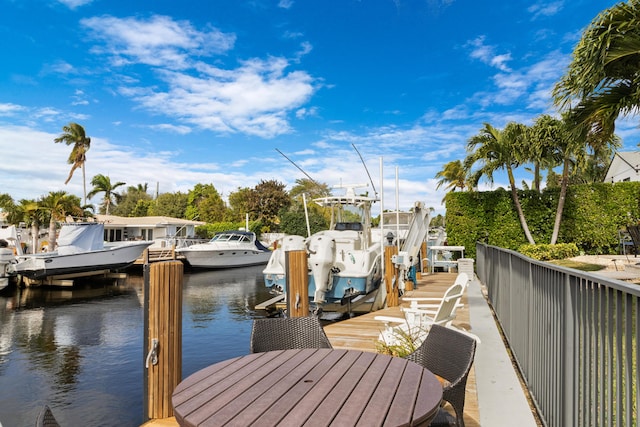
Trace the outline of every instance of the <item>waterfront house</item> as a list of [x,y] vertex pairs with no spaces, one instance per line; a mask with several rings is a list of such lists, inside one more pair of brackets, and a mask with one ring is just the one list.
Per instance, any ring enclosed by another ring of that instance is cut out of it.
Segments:
[[151,248],[160,248],[169,247],[174,244],[176,239],[196,239],[195,227],[206,223],[204,222],[162,216],[126,217],[99,214],[95,216],[96,221],[104,223],[105,235],[105,241],[112,242],[116,241],[139,240],[154,240],[155,242]]
[[640,181],[640,151],[633,151],[629,152],[616,152],[613,157],[608,169],[604,182],[608,183],[612,183],[630,181]]

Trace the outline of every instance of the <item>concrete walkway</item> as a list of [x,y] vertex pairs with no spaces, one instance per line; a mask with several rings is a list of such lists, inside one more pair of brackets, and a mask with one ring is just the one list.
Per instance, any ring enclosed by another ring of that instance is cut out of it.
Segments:
[[491,311],[482,291],[480,282],[476,278],[469,286],[467,293],[471,331],[482,340],[477,349],[474,362],[480,421],[481,426],[499,427],[516,425],[520,427],[538,426],[524,392],[518,376],[509,356]]

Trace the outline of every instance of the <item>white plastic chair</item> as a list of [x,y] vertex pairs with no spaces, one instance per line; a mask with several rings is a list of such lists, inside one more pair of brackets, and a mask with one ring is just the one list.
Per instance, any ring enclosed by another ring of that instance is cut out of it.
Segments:
[[[435,315],[436,311],[439,307],[443,298],[441,297],[403,297],[402,301],[410,302],[410,307],[401,309],[406,313],[425,313]],[[459,273],[454,281],[454,285],[459,284],[463,285],[463,294],[471,283],[470,279],[466,273]],[[464,304],[460,301],[458,301],[452,314],[455,318],[455,310],[464,306]]]
[[431,326],[435,324],[443,326],[450,326],[455,317],[455,312],[461,298],[463,296],[466,285],[456,281],[445,293],[435,311],[426,310],[421,308],[409,309],[405,309],[405,319],[387,316],[375,316],[374,319],[384,323],[385,328],[381,333],[379,339],[387,344],[392,345],[404,337],[411,336],[418,346],[426,336]]

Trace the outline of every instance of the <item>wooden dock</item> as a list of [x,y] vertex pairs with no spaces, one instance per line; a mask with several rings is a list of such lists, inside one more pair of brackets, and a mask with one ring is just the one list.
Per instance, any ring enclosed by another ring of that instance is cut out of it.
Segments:
[[175,251],[175,247],[170,247],[168,248],[163,248],[159,249],[155,248],[149,249],[145,249],[142,254],[134,263],[134,265],[142,265],[155,262],[177,260],[184,260],[184,256],[178,255]]
[[[384,326],[380,321],[374,320],[375,316],[387,316],[404,318],[399,305],[397,306],[361,315],[325,326],[325,331],[334,348],[352,349],[375,352],[377,339]],[[455,281],[456,273],[436,273],[422,276],[418,281],[417,289],[406,292],[405,297],[441,297],[449,286]],[[467,386],[464,416],[465,426],[474,427],[480,426],[480,421],[474,368],[472,368],[468,381]],[[469,312],[466,295],[461,299],[465,306],[458,309],[454,325],[470,331]],[[142,425],[146,427],[173,427],[178,426],[174,416],[169,418],[152,420]],[[408,303],[403,303],[401,299],[399,304],[408,306]],[[452,407],[445,406],[453,413]]]

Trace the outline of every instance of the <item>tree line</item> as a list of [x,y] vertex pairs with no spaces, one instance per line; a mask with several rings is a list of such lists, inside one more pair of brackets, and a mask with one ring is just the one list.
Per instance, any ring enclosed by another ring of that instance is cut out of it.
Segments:
[[[92,178],[90,191],[86,194],[89,198],[101,194],[100,202],[97,207],[83,204],[79,198],[64,191],[51,192],[36,199],[23,199],[15,202],[9,194],[0,194],[0,209],[6,213],[6,221],[11,224],[23,223],[31,229],[31,234],[37,236],[40,225],[49,224],[49,246],[52,251],[55,246],[55,225],[70,216],[77,220],[91,218],[96,213],[128,217],[161,216],[201,221],[208,224],[199,230],[200,237],[211,237],[207,226],[223,223],[232,228],[244,223],[246,214],[251,221],[252,230],[258,232],[285,232],[291,234],[306,234],[302,193],[309,199],[330,195],[330,190],[326,184],[318,184],[307,179],[299,179],[289,192],[284,184],[275,180],[263,180],[254,187],[239,188],[228,195],[228,203],[224,200],[213,184],[197,184],[187,192],[164,193],[153,196],[149,194],[147,183],[125,187],[125,182],[112,182],[109,176],[98,174]],[[308,209],[313,231],[327,228],[329,218],[326,212],[318,206],[310,204]]]

